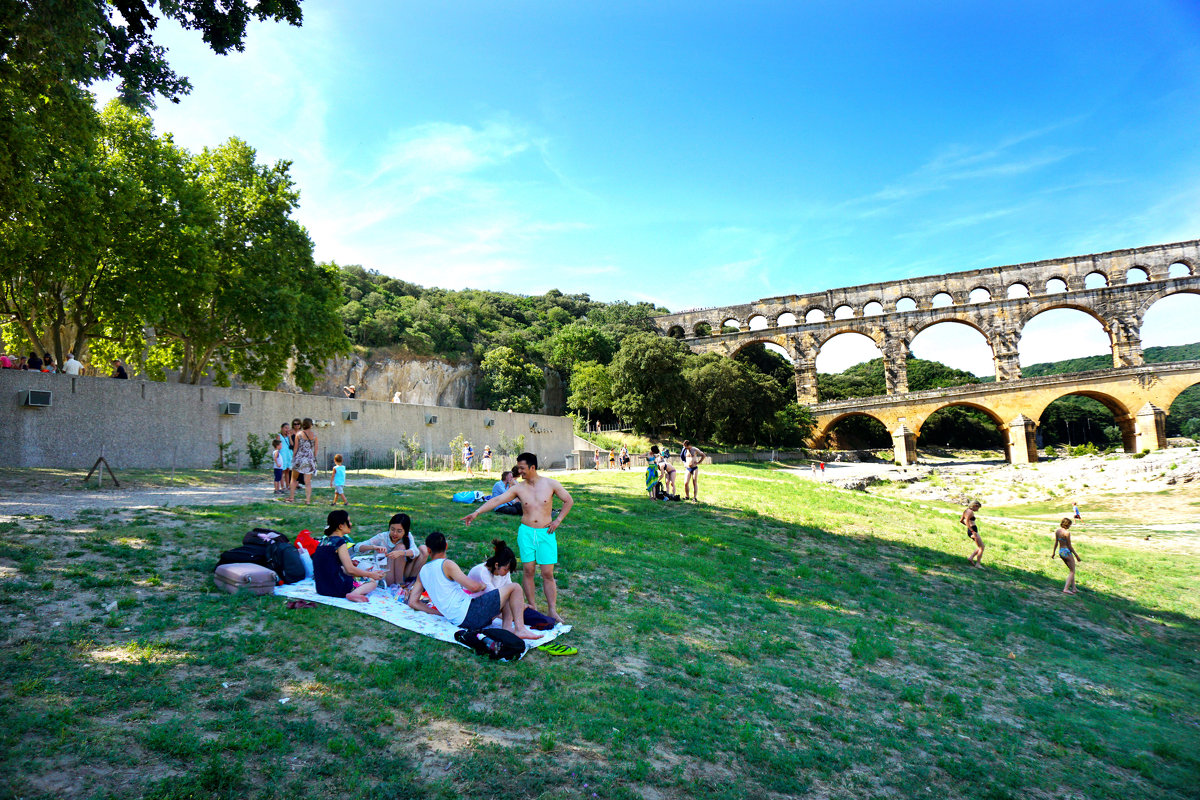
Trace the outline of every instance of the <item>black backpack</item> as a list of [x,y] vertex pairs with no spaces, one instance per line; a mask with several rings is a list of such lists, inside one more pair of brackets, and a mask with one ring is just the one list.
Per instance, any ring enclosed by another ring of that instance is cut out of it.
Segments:
[[267,546],[262,544],[248,544],[227,550],[220,555],[217,566],[229,563],[253,563],[274,570]]
[[243,545],[261,545],[268,544],[273,541],[281,541],[285,543],[289,543],[289,539],[286,535],[270,529],[254,528],[243,537]]
[[269,567],[274,570],[284,584],[291,584],[303,580],[306,574],[303,562],[296,547],[289,544],[285,540],[274,540],[266,546],[268,557],[270,561]]
[[299,553],[295,547],[280,540],[274,540],[269,544],[246,544],[223,552],[219,558],[217,566],[229,563],[253,563],[270,569],[276,573],[282,583],[289,584],[305,579],[305,569]]
[[472,631],[460,629],[453,634],[456,641],[469,647],[478,655],[487,655],[491,660],[507,662],[519,660],[527,653],[525,641],[511,632],[498,628],[493,627]]

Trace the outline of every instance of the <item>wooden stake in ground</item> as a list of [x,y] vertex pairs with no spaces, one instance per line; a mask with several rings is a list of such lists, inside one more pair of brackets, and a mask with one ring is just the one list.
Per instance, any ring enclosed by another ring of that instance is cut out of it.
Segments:
[[[119,488],[119,482],[105,458],[100,455],[85,478],[84,483],[86,484],[101,465],[107,470],[115,486]],[[103,471],[97,474],[98,482],[98,488],[102,488],[102,479]]]

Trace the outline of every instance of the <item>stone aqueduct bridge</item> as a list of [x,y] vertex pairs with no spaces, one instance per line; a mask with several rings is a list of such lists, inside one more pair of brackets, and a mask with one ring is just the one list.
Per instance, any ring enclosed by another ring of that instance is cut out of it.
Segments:
[[[1146,312],[1159,299],[1177,293],[1200,293],[1200,240],[1097,254],[765,299],[746,304],[690,311],[655,317],[658,332],[684,340],[695,351],[732,355],[751,343],[774,343],[789,353],[795,369],[798,401],[810,407],[818,422],[812,445],[822,446],[839,420],[857,413],[875,417],[891,430],[899,464],[915,461],[915,441],[922,425],[936,410],[953,405],[969,406],[988,413],[1006,435],[1008,459],[1015,464],[1037,461],[1036,422],[1050,402],[1072,393],[1096,398],[1113,412],[1127,451],[1165,447],[1165,410],[1188,387],[1200,381],[1200,361],[1145,365],[1139,332]],[[1025,324],[1042,312],[1063,308],[1080,310],[1097,319],[1110,338],[1114,369],[1022,379],[1017,350]],[[982,333],[993,353],[996,382],[909,393],[905,363],[912,340],[924,329],[942,322],[961,322]],[[822,403],[817,398],[816,359],[821,347],[834,335],[857,332],[871,338],[883,354],[887,395]],[[719,333],[733,326],[737,332]]]

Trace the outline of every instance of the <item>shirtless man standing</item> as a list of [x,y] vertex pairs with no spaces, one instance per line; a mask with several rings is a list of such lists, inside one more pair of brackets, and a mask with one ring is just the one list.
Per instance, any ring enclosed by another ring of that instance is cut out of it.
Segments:
[[686,468],[685,483],[685,499],[692,499],[698,502],[698,486],[697,481],[699,464],[706,458],[706,454],[697,448],[690,445],[689,441],[685,440],[681,453]]
[[[574,500],[559,482],[550,478],[540,477],[537,472],[537,456],[531,453],[523,453],[517,456],[515,471],[524,482],[515,484],[502,494],[490,499],[473,512],[463,517],[462,521],[468,525],[480,514],[514,500],[521,500],[522,519],[517,536],[520,560],[523,564],[523,586],[525,595],[531,607],[535,607],[534,581],[536,568],[540,565],[544,592],[548,606],[548,615],[561,623],[564,619],[557,613],[557,585],[554,576],[554,568],[558,560],[556,530],[569,513]],[[552,518],[553,496],[558,497],[563,504],[557,518]]]

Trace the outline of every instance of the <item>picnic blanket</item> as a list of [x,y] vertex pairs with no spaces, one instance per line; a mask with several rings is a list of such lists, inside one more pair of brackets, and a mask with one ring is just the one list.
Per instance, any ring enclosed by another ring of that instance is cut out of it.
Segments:
[[[371,616],[405,629],[443,641],[463,646],[454,640],[453,634],[459,628],[444,618],[411,609],[404,599],[400,599],[397,586],[377,588],[368,595],[369,603],[356,603],[342,598],[319,595],[311,578],[299,582],[275,587],[274,594],[294,599],[308,600]],[[562,634],[573,630],[570,625],[559,624],[553,629],[544,632],[541,638],[529,641],[530,648],[547,644]]]

